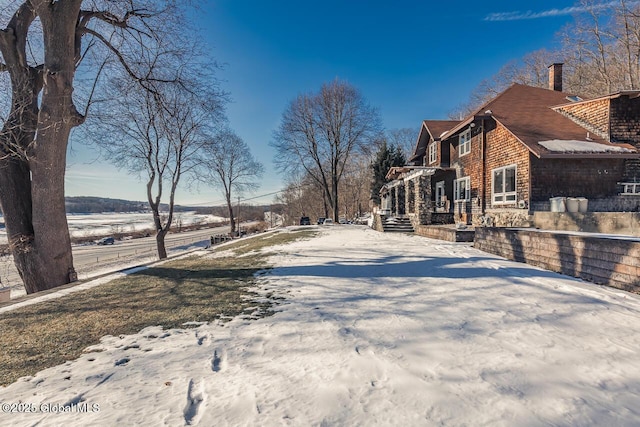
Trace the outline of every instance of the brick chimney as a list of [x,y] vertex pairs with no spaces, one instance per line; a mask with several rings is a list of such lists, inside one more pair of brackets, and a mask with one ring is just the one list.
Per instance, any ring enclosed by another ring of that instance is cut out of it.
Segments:
[[556,91],[562,91],[562,71],[563,63],[554,63],[548,67],[549,69],[549,89]]

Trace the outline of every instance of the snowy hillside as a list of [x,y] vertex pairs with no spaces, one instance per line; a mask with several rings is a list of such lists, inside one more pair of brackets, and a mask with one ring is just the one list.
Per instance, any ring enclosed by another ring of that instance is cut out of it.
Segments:
[[[152,213],[117,213],[83,214],[67,214],[67,220],[71,237],[80,237],[97,236],[153,229],[153,222]],[[174,227],[177,227],[179,223],[185,226],[201,223],[223,222],[227,219],[221,217],[210,215],[198,214],[194,212],[178,212],[174,214]],[[0,217],[0,244],[7,243],[7,237],[2,216]]]

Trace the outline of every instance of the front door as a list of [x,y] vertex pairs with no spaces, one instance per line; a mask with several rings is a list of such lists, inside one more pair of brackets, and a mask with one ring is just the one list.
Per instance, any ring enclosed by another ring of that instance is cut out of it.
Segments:
[[438,181],[440,182],[436,182],[435,189],[435,205],[438,210],[442,210],[444,208],[445,190],[445,181]]

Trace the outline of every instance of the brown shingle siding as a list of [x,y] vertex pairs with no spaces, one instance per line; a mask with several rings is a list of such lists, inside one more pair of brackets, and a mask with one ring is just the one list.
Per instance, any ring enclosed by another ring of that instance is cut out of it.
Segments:
[[[570,102],[566,93],[514,84],[462,121],[424,121],[414,156],[425,161],[420,163],[433,168],[426,168],[431,177],[429,196],[430,198],[438,181],[444,181],[447,200],[453,201],[454,180],[469,177],[470,201],[451,202],[451,212],[457,221],[486,224],[490,222],[503,226],[520,226],[528,224],[530,213],[537,209],[549,209],[549,198],[557,196],[589,198],[593,201],[609,199],[618,194],[621,181],[640,181],[640,106],[640,91],[621,92],[593,100]],[[493,173],[496,169],[516,166],[516,192],[509,191],[508,201],[493,203]],[[471,129],[470,152],[460,157],[459,135]],[[429,144],[438,146],[436,163],[428,163],[428,148]],[[417,213],[421,208],[416,205],[413,209]],[[408,190],[410,206],[413,200]]]
[[[516,184],[517,188],[517,200],[529,200],[529,162],[530,152],[521,142],[516,139],[514,135],[502,125],[498,123],[496,127],[487,131],[486,140],[486,166],[485,183],[486,193],[484,197],[485,203],[488,208],[492,207],[492,172],[495,169],[515,164],[517,168]],[[498,205],[493,207],[514,207],[517,202],[507,205]]]
[[606,140],[609,140],[609,111],[610,99],[599,99],[592,101],[582,102],[572,105],[564,105],[556,108],[556,111],[572,120],[589,131]]
[[470,146],[470,152],[462,156],[459,155],[459,134],[456,135],[446,141],[451,148],[451,166],[457,170],[457,179],[470,176],[471,194],[471,199],[479,197],[479,189],[481,185],[482,179],[481,169],[482,165],[480,146],[480,139],[481,137],[479,128],[473,128]]
[[640,98],[636,97],[632,98],[628,96],[622,96],[611,100],[611,115],[610,120],[611,142],[629,142],[636,146],[636,148],[640,148]]
[[541,160],[534,157],[531,162],[532,174],[532,201],[545,201],[554,196],[572,197],[605,198],[617,193],[617,183],[622,179],[624,172],[624,160],[616,159],[547,159]]

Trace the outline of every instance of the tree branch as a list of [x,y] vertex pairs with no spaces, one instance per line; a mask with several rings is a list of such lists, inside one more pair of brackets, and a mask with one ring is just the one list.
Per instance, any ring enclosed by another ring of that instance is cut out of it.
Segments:
[[80,27],[86,28],[91,19],[97,19],[116,27],[123,28],[127,28],[129,25],[128,21],[131,17],[146,18],[150,18],[156,14],[151,13],[145,9],[132,9],[134,10],[127,11],[124,16],[120,18],[112,13],[107,11],[92,11],[84,10],[80,12]]
[[177,79],[160,79],[147,76],[143,77],[137,75],[134,70],[130,67],[125,58],[120,51],[101,34],[89,28],[83,28],[79,30],[85,34],[89,34],[95,37],[103,43],[109,50],[115,54],[120,63],[131,78],[142,85],[147,90],[153,93],[157,92],[151,87],[142,83],[144,82],[171,83],[177,82]]

